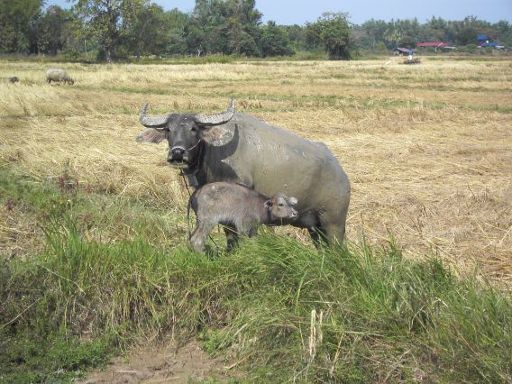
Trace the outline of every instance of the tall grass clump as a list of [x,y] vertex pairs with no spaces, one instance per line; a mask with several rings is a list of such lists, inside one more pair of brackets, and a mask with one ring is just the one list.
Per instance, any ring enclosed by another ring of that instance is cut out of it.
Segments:
[[293,241],[266,235],[255,241],[248,241],[234,254],[211,260],[182,248],[169,253],[138,240],[107,244],[84,241],[72,224],[61,227],[52,227],[47,230],[48,248],[43,254],[28,262],[3,264],[2,303],[2,337],[9,350],[16,343],[15,353],[6,364],[8,375],[32,362],[34,345],[24,350],[17,343],[35,337],[44,345],[49,340],[59,340],[49,350],[48,354],[61,355],[56,349],[72,349],[71,356],[85,356],[51,369],[66,372],[97,365],[115,348],[127,344],[142,334],[174,335],[183,339],[197,336],[210,354],[222,356],[248,372],[248,377],[258,383],[271,376],[278,381],[321,382],[329,381],[354,382],[413,381],[420,376],[432,382],[510,382],[512,365],[512,305],[508,296],[472,281],[459,281],[437,260],[415,263],[404,260],[393,246],[375,253],[368,249],[351,250],[341,249],[318,253]]
[[[506,383],[512,381],[512,301],[510,296],[469,276],[461,280],[437,258],[415,261],[404,258],[393,241],[383,248],[372,248],[364,243],[320,251],[291,239],[268,234],[244,242],[235,252],[211,258],[191,252],[184,246],[148,241],[143,233],[131,237],[102,239],[88,236],[73,207],[99,212],[105,201],[89,196],[86,200],[79,189],[72,195],[57,188],[50,196],[57,202],[62,194],[70,202],[40,225],[45,246],[39,253],[24,259],[2,260],[0,267],[0,382],[69,382],[89,368],[102,364],[114,353],[142,336],[173,337],[182,344],[191,338],[198,339],[209,354],[226,360],[225,366],[240,371],[246,382],[332,382],[355,383],[388,382],[447,382]],[[1,187],[13,198],[15,194],[36,212],[45,205],[30,196],[40,195],[37,185],[19,182],[25,188]],[[101,220],[90,224],[101,226]]]
[[283,381],[295,378],[310,382],[352,382],[413,381],[420,377],[433,381],[508,382],[512,372],[511,332],[512,320],[505,318],[512,313],[510,298],[472,280],[460,281],[438,260],[434,259],[421,263],[404,260],[394,245],[377,251],[364,247],[332,250],[320,254],[293,241],[267,237],[245,245],[234,259],[242,264],[232,268],[243,271],[240,277],[249,288],[237,317],[231,325],[221,331],[227,338],[237,336],[230,343],[225,341],[219,345],[242,350],[249,344],[253,371],[274,375],[281,372]]

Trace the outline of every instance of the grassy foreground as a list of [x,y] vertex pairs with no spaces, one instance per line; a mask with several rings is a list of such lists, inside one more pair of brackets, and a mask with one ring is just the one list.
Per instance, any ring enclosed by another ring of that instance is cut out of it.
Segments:
[[[89,368],[103,364],[112,353],[143,335],[175,336],[184,341],[190,338],[200,339],[206,352],[226,359],[226,365],[241,371],[240,382],[323,382],[363,383],[376,382],[443,382],[506,383],[512,381],[512,298],[472,278],[458,279],[440,260],[416,261],[404,259],[391,241],[388,247],[375,249],[362,245],[320,252],[291,239],[267,234],[245,242],[237,252],[212,259],[190,252],[182,243],[152,244],[150,232],[164,230],[173,223],[163,222],[159,209],[129,198],[68,187],[64,180],[39,182],[0,167],[0,202],[4,208],[20,210],[39,223],[46,240],[39,254],[29,258],[1,259],[0,273],[0,383],[70,382]],[[135,231],[130,238],[99,241],[86,235],[90,227],[106,231],[121,211]]]

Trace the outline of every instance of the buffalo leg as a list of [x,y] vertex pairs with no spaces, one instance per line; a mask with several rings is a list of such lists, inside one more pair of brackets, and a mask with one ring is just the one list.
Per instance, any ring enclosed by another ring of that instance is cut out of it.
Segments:
[[247,232],[247,236],[249,237],[253,237],[257,235],[258,230],[257,226],[251,225],[253,226],[250,226]]
[[307,229],[312,240],[314,245],[317,249],[320,248],[321,244],[321,238],[320,233],[321,229],[318,227],[309,227],[311,228],[307,228]]
[[317,249],[321,248],[323,246],[334,246],[343,242],[344,236],[344,226],[342,225],[327,223],[312,228],[308,228],[308,231],[314,244]]
[[192,248],[197,252],[204,253],[205,249],[205,242],[214,225],[208,223],[200,222],[199,219],[196,223],[196,227],[191,236],[189,241]]
[[237,230],[235,226],[231,224],[229,224],[223,226],[226,237],[227,245],[227,250],[228,252],[232,250],[238,246],[238,234]]
[[332,247],[343,243],[345,232],[345,227],[344,223],[323,223],[322,226],[323,231],[322,237],[328,245]]

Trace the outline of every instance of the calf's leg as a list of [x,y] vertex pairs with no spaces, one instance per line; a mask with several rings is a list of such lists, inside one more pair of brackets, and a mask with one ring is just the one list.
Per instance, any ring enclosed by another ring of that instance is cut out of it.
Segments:
[[196,227],[193,232],[191,236],[189,241],[192,248],[194,250],[197,252],[204,253],[205,249],[205,242],[209,234],[213,228],[215,224],[207,222],[203,222],[197,219],[196,223]]
[[228,224],[223,226],[227,242],[227,248],[226,248],[228,252],[232,250],[238,246],[238,233],[236,227],[232,224]]

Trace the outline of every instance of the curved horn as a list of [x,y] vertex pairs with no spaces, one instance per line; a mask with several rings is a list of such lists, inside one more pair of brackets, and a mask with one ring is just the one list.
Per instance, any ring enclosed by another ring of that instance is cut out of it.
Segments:
[[200,125],[210,126],[223,124],[228,122],[233,116],[235,112],[235,104],[234,99],[231,99],[230,104],[225,112],[217,114],[198,114],[194,116],[195,121]]
[[142,106],[140,113],[139,120],[141,124],[148,128],[160,128],[164,127],[167,123],[169,118],[169,115],[151,117],[146,115],[149,105],[147,103]]

